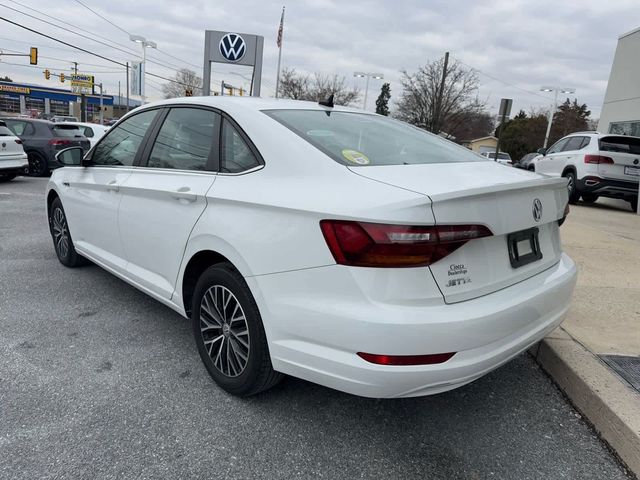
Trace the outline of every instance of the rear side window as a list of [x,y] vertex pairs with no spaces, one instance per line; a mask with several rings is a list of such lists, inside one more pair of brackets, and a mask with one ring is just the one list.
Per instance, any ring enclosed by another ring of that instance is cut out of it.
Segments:
[[218,137],[220,117],[217,113],[208,110],[192,108],[172,108],[167,116],[159,132],[150,155],[147,166],[153,168],[166,168],[186,170],[205,170],[207,166],[212,149],[218,149]]
[[411,125],[385,117],[352,112],[313,110],[268,110],[264,112],[339,163],[351,166],[386,165],[421,164],[487,161],[469,150]]
[[52,127],[52,132],[55,137],[59,137],[72,138],[82,136],[82,132],[77,126],[65,125],[56,125]]
[[616,152],[634,154],[640,154],[640,138],[635,137],[615,136],[601,137],[599,144],[600,144],[599,149],[601,151]]
[[158,110],[150,110],[131,116],[121,123],[116,127],[112,128],[96,147],[91,159],[92,165],[125,166],[132,166],[134,162],[137,152],[150,126],[158,113]]
[[[575,137],[570,137],[564,146],[562,151],[572,151],[579,150],[585,147],[588,143],[589,137],[577,136]],[[587,140],[585,143],[585,139]]]
[[237,130],[233,126],[226,118],[223,123],[222,134],[222,150],[220,171],[224,173],[238,173],[260,166],[261,164],[248,145]]

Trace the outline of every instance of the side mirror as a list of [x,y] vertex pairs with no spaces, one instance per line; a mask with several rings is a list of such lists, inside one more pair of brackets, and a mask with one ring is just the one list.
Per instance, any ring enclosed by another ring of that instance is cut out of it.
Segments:
[[544,156],[545,154],[546,156],[547,149],[545,148],[539,148],[537,151],[537,153]]
[[65,166],[81,166],[84,153],[82,147],[70,147],[59,152],[55,156],[56,160]]

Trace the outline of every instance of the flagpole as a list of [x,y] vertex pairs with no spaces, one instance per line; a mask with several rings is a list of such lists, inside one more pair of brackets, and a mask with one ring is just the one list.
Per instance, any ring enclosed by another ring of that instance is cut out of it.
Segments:
[[285,7],[283,6],[280,26],[279,29],[279,37],[278,35],[279,43],[279,50],[277,68],[276,89],[275,94],[275,98],[278,98],[279,83],[281,66],[282,43],[283,37],[283,25],[284,21]]

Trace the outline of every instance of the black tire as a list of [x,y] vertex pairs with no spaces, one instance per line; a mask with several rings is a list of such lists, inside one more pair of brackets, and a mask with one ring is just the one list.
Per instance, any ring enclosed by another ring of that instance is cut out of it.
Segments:
[[581,195],[583,202],[588,203],[593,203],[597,201],[599,197],[600,196],[596,194],[592,194],[584,193]]
[[629,200],[633,212],[637,212],[638,206],[638,197],[636,197]]
[[563,176],[567,178],[568,184],[567,186],[569,195],[569,204],[573,205],[577,204],[580,198],[580,194],[577,188],[576,181],[575,173],[571,171],[567,171]]
[[14,174],[0,174],[0,182],[7,182],[12,180],[17,176]]
[[[231,264],[224,262],[210,267],[200,276],[194,291],[191,316],[194,338],[201,358],[210,375],[219,386],[230,394],[241,396],[251,396],[275,386],[284,376],[273,370],[263,325],[257,305],[244,279]],[[222,304],[225,300],[228,305],[226,309]]]
[[50,230],[53,241],[56,254],[60,262],[67,267],[74,268],[88,263],[88,261],[76,252],[68,227],[68,225],[62,204],[58,197],[52,203],[49,214],[49,222]]
[[48,172],[48,165],[46,160],[43,156],[36,152],[30,150],[27,154],[29,164],[28,175],[34,177],[40,177],[45,176]]

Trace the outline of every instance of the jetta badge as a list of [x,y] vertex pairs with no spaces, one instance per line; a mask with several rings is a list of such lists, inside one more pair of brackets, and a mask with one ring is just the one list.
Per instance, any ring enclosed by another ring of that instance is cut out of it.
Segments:
[[543,209],[541,201],[537,198],[533,201],[533,206],[532,211],[534,220],[538,222],[540,221],[542,217],[542,213]]

